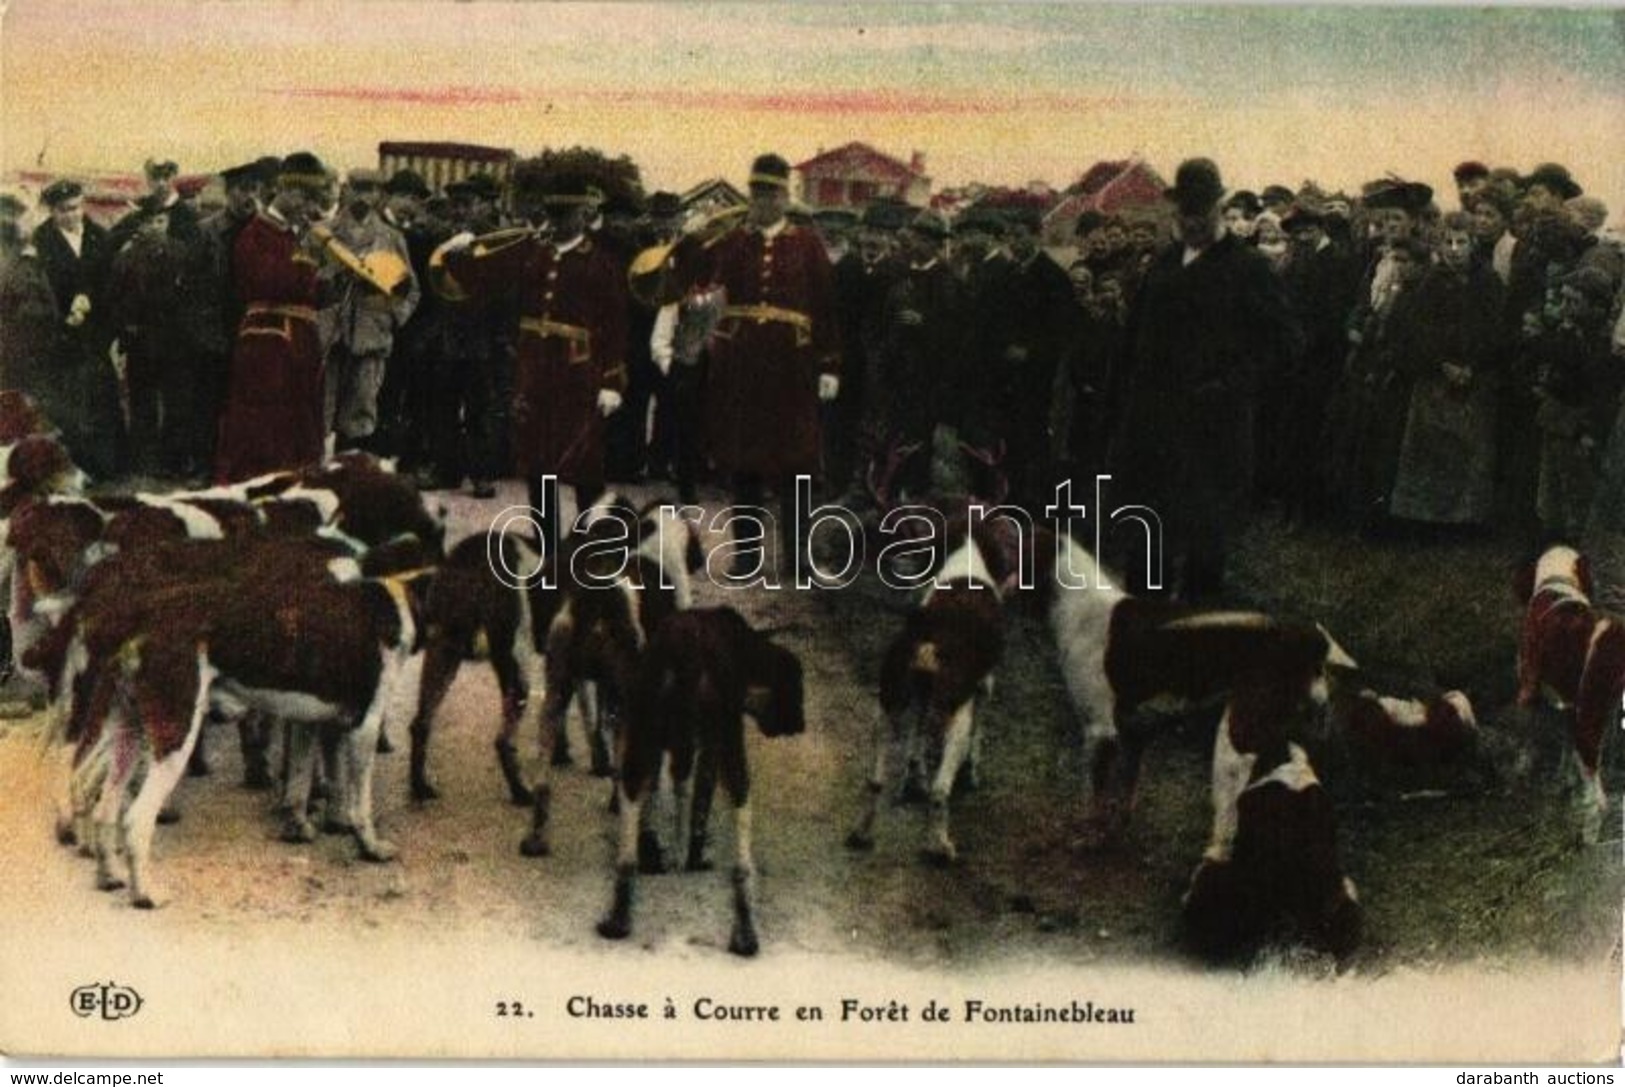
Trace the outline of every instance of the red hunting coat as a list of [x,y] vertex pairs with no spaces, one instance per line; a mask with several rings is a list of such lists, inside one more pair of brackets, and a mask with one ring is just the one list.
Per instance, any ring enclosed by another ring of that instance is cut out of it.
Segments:
[[247,307],[236,334],[229,371],[226,402],[222,413],[215,474],[218,482],[230,482],[320,461],[324,449],[323,360],[316,326],[317,264],[288,226],[262,213],[254,217],[238,234],[231,262],[237,295]]
[[839,373],[840,337],[836,317],[833,271],[822,243],[814,232],[788,224],[772,240],[758,230],[742,228],[730,232],[708,250],[690,243],[679,252],[680,275],[689,283],[710,283],[726,290],[725,308],[712,344],[705,408],[710,453],[719,471],[780,480],[799,473],[818,473],[820,449],[819,375]]
[[604,479],[604,421],[596,405],[600,390],[625,391],[628,305],[625,271],[588,237],[561,255],[552,244],[532,239],[482,254],[479,247],[447,253],[440,289],[450,295],[494,295],[516,290],[520,323],[514,380],[513,446],[518,472],[527,478],[551,473],[570,486],[600,487]]

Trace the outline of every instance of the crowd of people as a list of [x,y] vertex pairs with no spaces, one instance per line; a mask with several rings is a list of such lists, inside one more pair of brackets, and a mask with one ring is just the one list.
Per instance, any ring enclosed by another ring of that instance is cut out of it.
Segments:
[[[952,216],[882,199],[848,227],[832,227],[793,206],[786,160],[765,154],[752,163],[748,207],[695,223],[672,193],[607,201],[591,176],[526,160],[506,186],[478,173],[433,192],[418,173],[352,170],[341,181],[314,155],[299,152],[222,171],[223,206],[205,215],[177,191],[175,163],[147,162],[148,194],[108,230],[85,218],[82,186],[62,178],[40,194],[45,219],[25,237],[21,201],[0,199],[0,383],[34,395],[80,463],[98,480],[234,481],[352,447],[397,457],[423,486],[493,498],[499,477],[524,477],[539,508],[552,478],[588,501],[610,481],[667,478],[687,501],[709,479],[752,507],[774,492],[789,506],[795,474],[813,475],[832,499],[894,502],[930,495],[956,460],[998,475],[980,489],[1043,516],[1059,482],[1111,473],[1115,497],[1157,510],[1165,535],[1165,587],[1190,600],[1221,592],[1231,527],[1258,510],[1369,534],[1458,532],[1496,526],[1531,546],[1544,538],[1625,540],[1625,318],[1620,315],[1625,256],[1601,231],[1608,210],[1557,163],[1522,172],[1463,162],[1450,195],[1390,175],[1347,195],[1315,186],[1231,191],[1210,159],[1182,162],[1161,206],[1082,214],[1065,263],[1043,244],[1037,208],[976,204]],[[735,553],[736,566],[762,562],[759,538]]]

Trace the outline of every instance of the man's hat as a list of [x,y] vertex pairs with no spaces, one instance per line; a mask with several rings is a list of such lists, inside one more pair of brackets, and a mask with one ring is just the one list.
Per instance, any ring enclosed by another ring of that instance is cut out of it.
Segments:
[[171,160],[160,160],[153,158],[148,158],[144,164],[143,171],[146,178],[153,180],[177,177],[179,171],[177,163]]
[[1405,181],[1394,176],[1366,184],[1362,203],[1367,209],[1378,210],[1395,208],[1406,211],[1413,215],[1419,214],[1426,209],[1433,196],[1433,188],[1423,183]]
[[1165,190],[1165,197],[1175,203],[1181,214],[1199,214],[1211,210],[1223,196],[1224,186],[1217,166],[1212,160],[1205,158],[1192,158],[1181,163],[1176,172],[1174,187]]
[[22,216],[26,211],[26,206],[22,200],[9,193],[0,193],[0,216],[15,218]]
[[949,225],[942,216],[932,211],[922,211],[913,217],[907,224],[906,229],[939,242],[946,240],[950,235]]
[[779,155],[770,153],[756,157],[752,165],[749,183],[752,188],[762,187],[789,190],[790,167],[787,161]]
[[1095,209],[1089,209],[1079,214],[1074,227],[1074,235],[1081,238],[1105,226],[1109,218],[1103,213]]
[[1007,224],[1003,214],[990,208],[973,206],[958,217],[955,223],[956,228],[961,234],[972,231],[979,231],[997,237],[1003,237],[1007,231]]
[[422,175],[409,169],[395,171],[383,188],[388,195],[406,195],[426,199],[432,194]]
[[282,158],[274,182],[279,186],[296,186],[314,190],[324,190],[330,187],[331,179],[324,165],[317,156],[309,152],[296,152]]
[[346,186],[353,190],[370,191],[382,188],[385,180],[381,172],[375,169],[367,168],[353,168],[346,175]]
[[681,201],[677,195],[668,191],[657,191],[650,196],[648,202],[648,215],[655,219],[669,219],[678,217],[682,214]]
[[1295,199],[1293,192],[1285,186],[1274,184],[1265,187],[1260,195],[1261,204],[1265,207],[1290,205]]
[[1289,232],[1298,227],[1319,227],[1324,225],[1325,215],[1319,207],[1304,203],[1296,203],[1281,217],[1280,224],[1283,229]]
[[889,232],[896,232],[909,224],[916,214],[916,209],[905,203],[894,200],[877,200],[868,204],[862,214],[861,222],[864,227]]
[[48,207],[54,208],[70,200],[81,197],[83,193],[83,186],[79,182],[72,179],[64,178],[52,182],[43,189],[40,196],[41,203]]
[[463,179],[462,183],[469,194],[482,199],[496,200],[501,197],[501,185],[490,175],[483,172],[476,172]]
[[1014,206],[1004,209],[1002,214],[1006,222],[1011,225],[1019,225],[1035,233],[1041,229],[1043,217],[1040,210],[1034,207],[1026,206]]
[[1250,190],[1237,190],[1229,195],[1224,201],[1224,208],[1228,209],[1232,207],[1240,208],[1245,216],[1250,219],[1257,217],[1263,211],[1263,203],[1258,194]]
[[1566,201],[1584,193],[1582,187],[1574,181],[1568,170],[1559,163],[1543,163],[1535,167],[1533,171],[1523,179],[1524,190],[1536,185],[1540,185]]
[[262,164],[264,160],[257,161],[230,166],[219,171],[219,176],[228,188],[239,187],[247,185],[259,185],[265,181],[266,177]]
[[1458,184],[1465,182],[1489,178],[1491,169],[1484,163],[1474,160],[1468,160],[1459,164],[1454,168],[1453,177]]

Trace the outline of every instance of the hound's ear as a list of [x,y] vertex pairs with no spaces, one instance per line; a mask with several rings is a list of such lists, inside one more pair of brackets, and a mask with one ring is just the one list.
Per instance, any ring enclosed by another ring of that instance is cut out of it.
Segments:
[[1520,605],[1527,605],[1534,596],[1536,563],[1533,559],[1518,566],[1513,574],[1513,592]]

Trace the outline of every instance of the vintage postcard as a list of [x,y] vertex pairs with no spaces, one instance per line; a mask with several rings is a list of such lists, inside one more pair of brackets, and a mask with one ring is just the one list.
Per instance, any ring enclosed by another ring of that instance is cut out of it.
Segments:
[[0,19],[0,517],[7,615],[0,729],[0,1050],[13,1057],[1087,1062],[1614,1063],[1620,1059],[1625,538],[1625,253],[1625,15],[1615,8],[452,2],[433,0],[6,0]]

